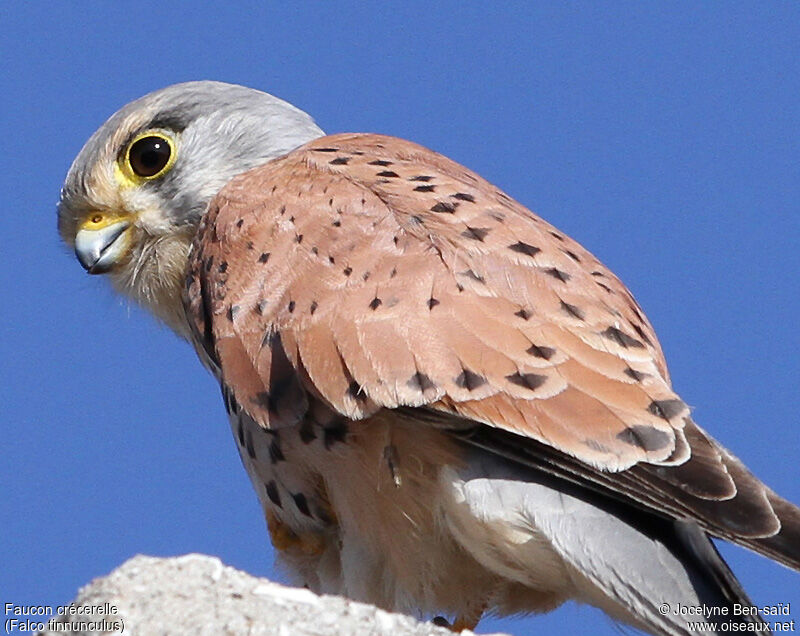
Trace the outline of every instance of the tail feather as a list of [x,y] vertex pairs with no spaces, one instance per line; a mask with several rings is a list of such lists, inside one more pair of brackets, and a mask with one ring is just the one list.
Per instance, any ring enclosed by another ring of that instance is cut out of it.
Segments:
[[[750,600],[703,530],[694,522],[668,521],[654,514],[524,465],[505,462],[495,456],[476,449],[459,475],[464,481],[462,489],[465,502],[494,527],[528,528],[532,544],[547,545],[552,552],[534,552],[527,564],[516,540],[505,556],[503,543],[495,543],[497,563],[486,552],[482,553],[487,566],[501,574],[513,562],[533,572],[545,561],[543,554],[557,554],[568,569],[573,598],[601,608],[616,619],[653,634],[685,636],[696,633],[691,622],[716,622],[718,634],[736,631],[732,623],[750,622],[749,633],[767,634],[758,616],[737,616],[733,610],[734,604],[752,606]],[[485,543],[462,531],[457,535],[467,551],[477,553]],[[717,612],[710,616],[680,613],[679,607],[727,608],[727,614]]]
[[749,540],[740,542],[745,546],[790,568],[800,571],[800,508],[776,494],[769,489],[767,495],[771,506],[780,521],[781,528],[778,533],[770,537]]
[[711,589],[709,601],[716,605],[730,607],[734,604],[753,606],[752,602],[740,583],[707,535],[693,522],[675,522],[674,526],[678,540],[697,573],[695,575],[707,580],[706,586]]
[[[683,476],[691,469],[702,469],[702,463],[689,467],[666,468],[640,465],[618,473],[599,471],[553,448],[530,439],[485,426],[470,428],[458,417],[436,414],[438,425],[450,424],[454,434],[471,444],[524,465],[540,470],[608,497],[639,507],[666,518],[692,520],[708,534],[748,548],[794,570],[800,571],[800,508],[776,494],[748,470],[740,460],[708,438],[713,444],[723,471],[727,473],[733,485],[733,497],[724,492],[701,493],[681,487],[679,479],[664,480],[663,470],[679,470],[678,475]],[[702,483],[702,473],[697,480]]]
[[[736,502],[740,499],[763,500],[761,515],[765,517],[770,516],[774,521],[775,531],[758,535],[736,532],[726,524],[717,526],[713,520],[707,525],[701,523],[712,534],[749,548],[790,568],[800,571],[800,508],[794,504],[779,496],[748,470],[739,459],[726,450],[720,447],[723,461],[736,486],[737,494],[731,501]],[[769,522],[765,519],[762,524]]]

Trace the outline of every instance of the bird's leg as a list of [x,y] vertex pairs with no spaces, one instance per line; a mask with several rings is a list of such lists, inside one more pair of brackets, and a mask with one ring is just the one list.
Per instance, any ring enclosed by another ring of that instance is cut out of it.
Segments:
[[269,532],[272,542],[276,549],[283,551],[293,550],[297,550],[306,555],[313,556],[321,554],[324,549],[324,542],[323,538],[320,534],[311,532],[306,532],[298,534],[291,529],[284,523],[271,511],[267,511],[265,515]]

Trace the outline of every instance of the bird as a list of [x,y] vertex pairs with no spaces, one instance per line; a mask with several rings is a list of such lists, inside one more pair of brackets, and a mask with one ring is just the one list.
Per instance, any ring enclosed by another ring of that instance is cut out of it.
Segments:
[[433,619],[454,629],[473,628],[484,616],[547,612],[570,600],[599,607],[614,620],[652,634],[690,634],[692,617],[678,607],[723,608],[721,633],[749,620],[749,631],[769,631],[758,616],[733,617],[731,607],[753,605],[710,539],[725,539],[800,571],[800,509],[768,488],[693,420],[689,408],[673,389],[662,350],[648,318],[624,284],[586,248],[470,170],[413,142],[373,133],[324,134],[309,115],[281,99],[251,88],[211,80],[170,85],[123,106],[92,135],[69,168],[57,206],[59,234],[89,274],[104,274],[115,288],[191,344],[203,364],[218,379],[237,450],[260,501],[277,558],[298,585]]

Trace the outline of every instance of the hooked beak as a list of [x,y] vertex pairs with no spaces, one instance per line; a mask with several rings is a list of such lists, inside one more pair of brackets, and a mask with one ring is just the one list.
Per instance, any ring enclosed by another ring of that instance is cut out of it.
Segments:
[[75,239],[75,251],[77,258],[83,267],[91,274],[100,274],[108,272],[127,250],[128,244],[128,237],[126,233],[131,224],[128,220],[123,220],[95,229],[90,229],[85,226],[77,232]]

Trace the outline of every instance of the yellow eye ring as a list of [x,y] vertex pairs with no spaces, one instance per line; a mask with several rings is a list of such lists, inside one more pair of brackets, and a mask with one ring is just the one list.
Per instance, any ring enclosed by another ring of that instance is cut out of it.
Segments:
[[138,135],[129,143],[123,155],[120,167],[124,175],[129,179],[135,182],[150,181],[161,177],[171,169],[177,156],[175,140],[172,136],[161,130],[149,130]]

